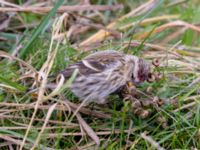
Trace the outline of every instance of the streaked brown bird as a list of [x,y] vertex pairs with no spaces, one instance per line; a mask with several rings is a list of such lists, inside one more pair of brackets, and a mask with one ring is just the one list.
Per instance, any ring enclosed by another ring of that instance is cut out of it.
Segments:
[[124,54],[113,50],[103,51],[94,53],[86,57],[81,61],[71,65],[63,71],[59,72],[65,76],[65,78],[69,78],[71,76],[75,69],[78,69],[78,74],[71,86],[72,92],[81,100],[85,100],[87,104],[91,102],[100,103],[105,103],[108,96],[127,84],[129,82],[136,84],[141,83],[148,79],[148,75],[150,72],[150,65],[143,59],[137,57],[133,55]]

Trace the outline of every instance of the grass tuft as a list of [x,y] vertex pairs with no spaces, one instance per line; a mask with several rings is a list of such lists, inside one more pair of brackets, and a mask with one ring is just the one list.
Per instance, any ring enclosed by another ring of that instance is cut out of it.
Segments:
[[[160,150],[167,149],[200,149],[200,89],[200,42],[199,35],[200,31],[199,22],[200,2],[196,0],[181,0],[173,1],[143,0],[139,1],[119,0],[105,2],[101,0],[83,1],[66,1],[60,0],[56,3],[49,1],[28,1],[9,2],[0,1],[0,8],[6,12],[0,13],[0,109],[0,149],[86,149],[106,149],[110,150],[117,149],[156,149]],[[149,62],[159,60],[159,68],[152,67],[153,71],[162,76],[160,80],[150,83],[146,82],[137,87],[137,92],[141,95],[140,99],[144,104],[144,110],[150,113],[146,118],[137,113],[131,101],[124,101],[116,95],[110,95],[108,104],[104,106],[93,104],[84,107],[68,88],[76,76],[77,72],[67,81],[61,76],[53,78],[49,76],[55,76],[69,65],[79,61],[86,56],[97,51],[107,50],[112,49],[144,58]],[[165,104],[159,105],[146,104],[158,100]],[[54,83],[54,88],[44,88]],[[93,12],[92,8],[98,9]]]

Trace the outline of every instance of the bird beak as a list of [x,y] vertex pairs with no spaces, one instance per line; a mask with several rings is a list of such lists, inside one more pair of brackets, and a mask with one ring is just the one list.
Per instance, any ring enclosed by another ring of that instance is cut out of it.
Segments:
[[130,87],[134,86],[133,82],[128,81],[130,82],[126,83],[128,84],[128,87]]
[[128,87],[135,87],[135,86],[140,84],[140,82],[130,81],[127,83]]

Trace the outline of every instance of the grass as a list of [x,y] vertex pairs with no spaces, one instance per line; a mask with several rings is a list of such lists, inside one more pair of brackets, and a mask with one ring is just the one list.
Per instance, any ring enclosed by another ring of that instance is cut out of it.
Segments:
[[[56,4],[50,1],[43,4],[47,6],[55,6],[46,16],[38,12],[14,12],[9,24],[4,26],[0,35],[0,113],[0,149],[94,149],[94,148],[111,150],[118,149],[200,149],[200,98],[199,94],[200,84],[199,74],[200,60],[199,18],[200,4],[198,0],[182,1],[168,1],[160,0],[159,2],[142,0],[143,1],[113,0],[106,1],[92,0],[92,4],[108,5],[123,4],[124,9],[93,12],[85,12],[56,13],[56,9],[61,5],[77,5],[79,1],[71,1],[67,2],[60,1]],[[134,107],[130,101],[123,101],[116,95],[110,95],[109,104],[105,107],[95,104],[80,108],[78,99],[66,88],[74,79],[75,75],[65,84],[61,78],[57,82],[57,87],[54,91],[41,88],[51,81],[48,76],[56,73],[65,68],[70,64],[77,62],[89,54],[101,50],[112,49],[139,56],[150,62],[156,59],[160,59],[160,67],[153,69],[164,76],[159,80],[151,83],[145,83],[137,87],[138,91],[142,92],[141,101],[152,101],[157,97],[163,100],[164,104],[158,107],[144,107],[151,113],[145,119],[135,113]],[[25,94],[28,89],[39,88],[38,94]],[[14,1],[18,5],[24,5],[23,1]],[[42,4],[37,1],[31,2],[29,5]],[[98,40],[101,42],[93,42]]]

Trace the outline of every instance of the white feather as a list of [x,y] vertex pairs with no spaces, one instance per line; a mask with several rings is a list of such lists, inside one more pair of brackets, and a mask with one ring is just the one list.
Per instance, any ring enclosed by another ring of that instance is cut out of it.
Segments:
[[101,71],[99,70],[98,69],[93,67],[87,60],[82,60],[83,64],[87,67],[91,69],[97,71]]

